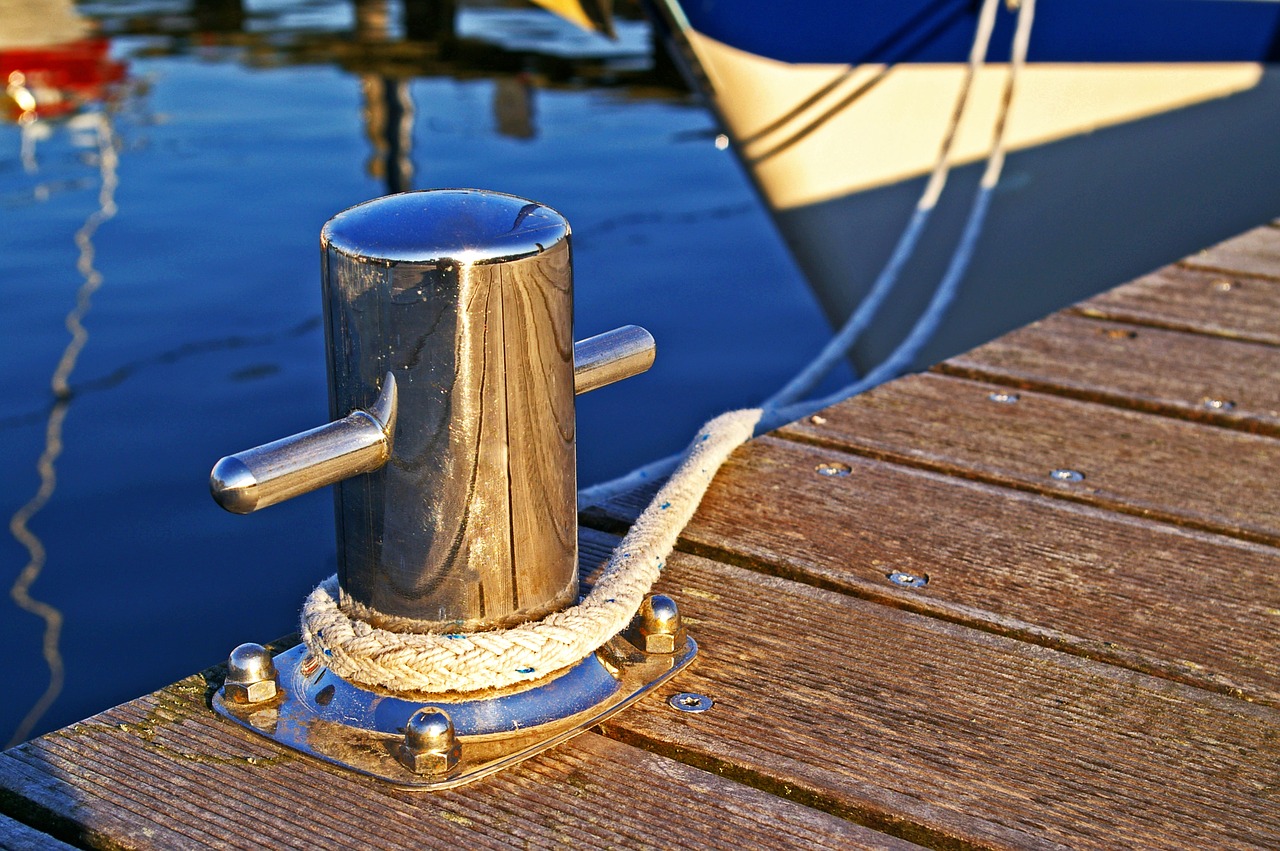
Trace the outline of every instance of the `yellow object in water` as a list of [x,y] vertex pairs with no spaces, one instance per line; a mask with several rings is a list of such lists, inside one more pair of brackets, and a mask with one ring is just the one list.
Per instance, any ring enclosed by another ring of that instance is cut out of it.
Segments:
[[612,20],[612,0],[533,0],[533,2],[584,29],[589,31],[600,32],[611,38],[616,38]]

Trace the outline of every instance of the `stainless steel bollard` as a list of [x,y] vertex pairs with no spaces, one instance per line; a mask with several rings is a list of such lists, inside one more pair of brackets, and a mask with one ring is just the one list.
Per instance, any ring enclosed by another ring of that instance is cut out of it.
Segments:
[[574,345],[572,334],[571,228],[555,210],[517,197],[473,190],[438,190],[392,195],[350,208],[331,219],[322,230],[323,281],[331,407],[335,423],[223,459],[210,476],[214,496],[226,509],[245,513],[335,481],[339,578],[345,593],[368,609],[366,618],[377,625],[420,630],[476,631],[532,620],[573,603],[577,594],[575,394],[641,372],[653,361],[654,341],[643,329],[629,327]]

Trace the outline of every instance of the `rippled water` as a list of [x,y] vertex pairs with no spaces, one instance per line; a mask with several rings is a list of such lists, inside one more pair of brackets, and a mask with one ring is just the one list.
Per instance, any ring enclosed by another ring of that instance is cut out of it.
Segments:
[[[757,401],[801,363],[830,330],[735,161],[713,145],[710,120],[689,95],[647,74],[647,25],[624,20],[619,44],[590,39],[533,9],[461,18],[457,28],[521,50],[542,39],[543,59],[469,43],[450,60],[399,45],[405,24],[395,14],[372,44],[352,40],[353,14],[347,4],[274,2],[222,33],[199,35],[180,2],[148,9],[104,3],[80,7],[111,35],[110,55],[126,65],[126,83],[70,120],[0,125],[0,479],[0,511],[16,532],[0,536],[0,579],[17,587],[26,610],[4,600],[0,744],[19,728],[50,684],[42,649],[65,665],[65,686],[29,730],[47,730],[151,690],[217,660],[241,640],[267,640],[292,630],[303,593],[334,569],[330,497],[320,492],[245,518],[226,515],[207,496],[207,471],[219,456],[322,423],[327,414],[319,292],[318,233],[327,217],[389,187],[479,186],[534,198],[563,211],[575,229],[578,337],[630,322],[647,326],[660,341],[659,360],[650,374],[579,399],[580,483],[591,483],[679,447],[706,416]],[[611,59],[576,65],[557,57],[593,54]],[[62,620],[55,633],[41,616]]]

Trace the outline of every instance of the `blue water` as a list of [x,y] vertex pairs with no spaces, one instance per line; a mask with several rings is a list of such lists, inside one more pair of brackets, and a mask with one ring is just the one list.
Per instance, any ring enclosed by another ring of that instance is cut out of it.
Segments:
[[[246,28],[284,33],[249,50],[175,36],[115,38],[111,54],[128,63],[128,84],[109,104],[90,103],[75,122],[41,123],[25,163],[20,128],[0,123],[0,515],[9,519],[40,492],[43,454],[45,498],[27,524],[45,555],[37,559],[11,534],[0,535],[0,584],[9,587],[26,568],[37,571],[29,593],[62,616],[55,654],[65,665],[65,686],[29,732],[52,729],[166,684],[221,658],[241,641],[264,641],[293,630],[302,595],[334,569],[330,496],[323,491],[245,518],[225,514],[208,498],[207,471],[220,456],[319,424],[328,414],[320,320],[318,233],[328,216],[387,190],[367,169],[375,151],[364,131],[361,78],[331,62],[289,66],[267,43],[287,44],[294,28],[342,30],[351,19],[342,3],[278,4],[280,15]],[[563,211],[575,230],[578,337],[632,322],[648,327],[660,342],[652,373],[579,399],[579,484],[597,481],[679,448],[707,416],[757,401],[785,380],[829,334],[829,328],[735,160],[715,147],[709,116],[685,93],[649,82],[626,85],[626,69],[648,64],[642,54],[619,64],[623,71],[566,76],[553,86],[536,70],[524,75],[440,70],[405,78],[412,107],[412,187],[487,187],[535,199]],[[46,691],[51,676],[42,655],[44,621],[4,599],[0,619],[1,745]],[[72,338],[65,324],[88,280],[92,293],[81,321],[86,334],[68,378],[70,395],[57,405],[49,383]],[[531,91],[532,119],[497,118],[494,99]],[[99,154],[101,144],[114,145],[117,163]]]

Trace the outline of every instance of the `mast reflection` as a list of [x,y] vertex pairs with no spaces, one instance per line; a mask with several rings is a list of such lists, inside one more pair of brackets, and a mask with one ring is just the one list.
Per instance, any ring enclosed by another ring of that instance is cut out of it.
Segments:
[[95,103],[109,101],[113,85],[125,79],[125,64],[108,59],[106,39],[88,37],[89,28],[67,0],[43,0],[20,7],[0,38],[0,71],[4,76],[10,115],[21,128],[22,164],[28,174],[39,172],[34,142],[51,134],[50,122],[64,120],[79,133],[89,132],[100,177],[98,204],[74,236],[78,252],[76,267],[82,281],[64,324],[70,335],[49,382],[54,401],[46,422],[43,449],[35,465],[40,484],[33,496],[10,517],[10,534],[27,551],[28,560],[9,589],[14,605],[44,621],[41,650],[49,675],[48,684],[16,728],[6,748],[23,742],[64,690],[65,667],[60,646],[64,616],[56,606],[31,594],[47,563],[47,551],[40,537],[30,528],[30,521],[49,503],[57,487],[56,463],[63,450],[63,429],[72,398],[70,377],[90,335],[83,321],[91,307],[92,297],[104,281],[95,264],[93,238],[99,227],[116,215],[115,195],[118,184],[118,145],[107,107],[93,108]]

